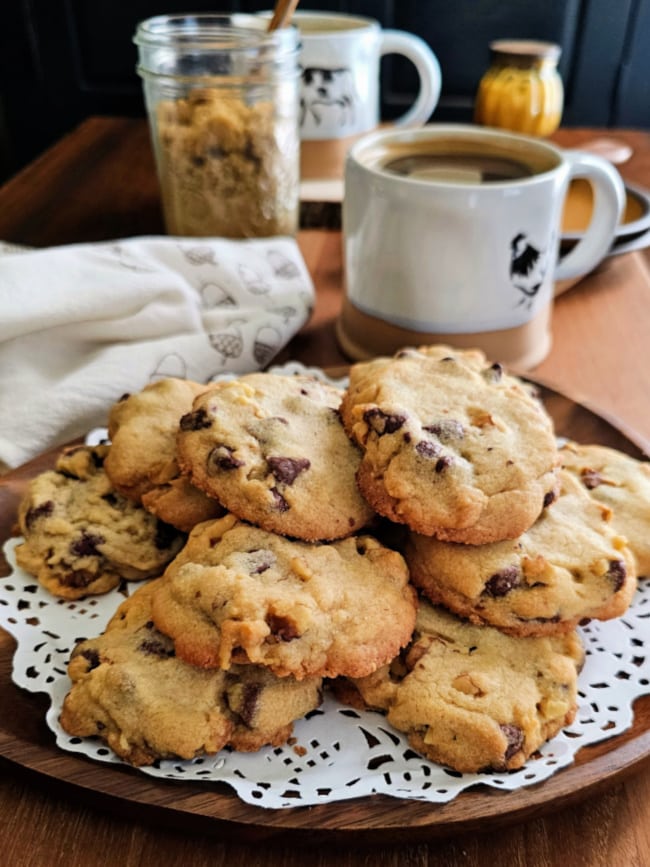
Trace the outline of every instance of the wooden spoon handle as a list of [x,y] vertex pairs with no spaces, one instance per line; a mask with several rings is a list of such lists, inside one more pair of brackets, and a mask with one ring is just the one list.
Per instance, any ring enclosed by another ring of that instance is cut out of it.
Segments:
[[299,0],[278,0],[275,7],[274,12],[269,24],[268,30],[269,32],[279,28],[288,26],[295,10],[298,4]]

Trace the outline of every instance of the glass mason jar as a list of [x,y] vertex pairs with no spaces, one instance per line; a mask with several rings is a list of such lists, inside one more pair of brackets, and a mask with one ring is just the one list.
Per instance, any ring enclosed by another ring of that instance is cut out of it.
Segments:
[[240,14],[159,15],[139,23],[133,40],[138,47],[138,73],[142,77],[167,231],[173,235],[241,238],[294,234],[298,228],[300,147],[298,113],[299,99],[298,29],[290,27],[267,32],[267,22],[257,16]]
[[476,123],[542,137],[549,135],[557,129],[560,123],[563,109],[563,84],[557,68],[561,50],[557,44],[528,40],[501,40],[490,43],[491,64],[480,82],[476,99],[474,119]]

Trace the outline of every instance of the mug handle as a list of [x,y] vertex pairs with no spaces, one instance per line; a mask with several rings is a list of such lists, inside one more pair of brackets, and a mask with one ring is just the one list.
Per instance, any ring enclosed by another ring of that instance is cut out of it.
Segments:
[[568,280],[586,275],[606,256],[613,242],[616,230],[622,214],[626,197],[624,183],[619,173],[610,162],[600,157],[582,151],[565,151],[564,155],[569,164],[569,181],[574,177],[583,177],[592,183],[594,194],[593,215],[589,226],[583,236],[573,249],[560,260],[555,271],[554,280]]
[[392,122],[398,126],[415,126],[426,122],[437,105],[440,95],[442,79],[440,66],[437,58],[427,43],[421,38],[416,35],[397,30],[386,29],[381,31],[382,37],[380,48],[380,56],[393,53],[402,55],[411,61],[415,66],[419,76],[420,88],[415,101],[409,110]]

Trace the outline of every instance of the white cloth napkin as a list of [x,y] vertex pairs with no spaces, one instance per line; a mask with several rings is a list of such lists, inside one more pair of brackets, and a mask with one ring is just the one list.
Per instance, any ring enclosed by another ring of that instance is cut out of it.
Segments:
[[141,237],[108,242],[19,251],[7,246],[0,257],[0,461],[11,468],[106,421],[108,408],[125,392],[133,392],[158,379],[173,376],[204,382],[223,372],[247,372],[265,366],[310,316],[314,298],[313,284],[295,240],[287,237],[246,240]]

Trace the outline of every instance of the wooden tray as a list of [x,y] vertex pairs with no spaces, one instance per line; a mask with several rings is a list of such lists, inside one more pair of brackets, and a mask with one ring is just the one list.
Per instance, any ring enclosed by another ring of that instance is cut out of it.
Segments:
[[[39,785],[46,785],[58,796],[64,793],[126,816],[184,829],[249,840],[282,840],[357,844],[425,840],[527,820],[592,795],[639,768],[650,757],[650,695],[636,700],[634,724],[624,735],[581,749],[574,764],[542,783],[510,793],[482,787],[464,792],[448,804],[431,804],[379,796],[310,807],[268,810],[243,803],[226,784],[159,781],[126,767],[99,764],[79,755],[59,750],[45,722],[46,698],[20,690],[11,680],[11,663],[14,647],[13,639],[0,629],[0,758],[22,772],[38,774]],[[647,446],[639,437],[577,402],[543,385],[539,388],[559,434],[587,443],[596,442],[611,446],[640,458]],[[52,450],[0,479],[0,540],[4,541],[13,529],[17,504],[27,480],[52,465],[57,452]],[[0,554],[0,577],[8,574],[8,566]]]

